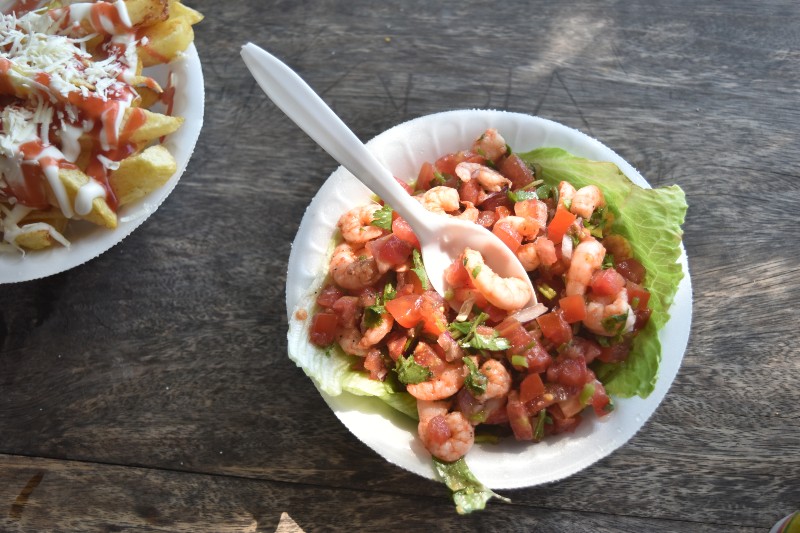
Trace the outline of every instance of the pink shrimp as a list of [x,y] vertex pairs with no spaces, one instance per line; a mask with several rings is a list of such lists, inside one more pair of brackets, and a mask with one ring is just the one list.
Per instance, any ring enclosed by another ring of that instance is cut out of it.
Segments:
[[601,268],[603,260],[605,256],[605,249],[600,242],[592,238],[582,241],[573,251],[570,266],[566,276],[566,295],[581,295],[585,294],[593,273],[597,270]]
[[381,228],[371,225],[375,212],[381,208],[378,204],[370,204],[354,208],[348,211],[341,216],[337,224],[346,242],[353,244],[362,244],[382,236],[383,232]]
[[548,209],[546,204],[540,200],[532,199],[516,202],[514,205],[514,211],[515,215],[536,220],[541,228],[547,226],[548,214]]
[[516,254],[521,263],[526,271],[531,272],[537,269],[541,263],[540,259],[537,252],[537,246],[533,243],[525,243],[518,248]]
[[435,457],[446,462],[456,461],[468,453],[474,443],[474,427],[460,411],[449,412],[449,402],[418,400],[417,405],[419,417],[418,432],[421,440],[426,449]]
[[493,305],[501,309],[508,311],[522,309],[533,297],[529,284],[521,279],[512,277],[504,278],[494,272],[491,268],[486,265],[480,252],[466,248],[463,254],[463,263],[477,290]]
[[443,214],[458,210],[460,206],[460,198],[457,190],[453,188],[444,186],[437,186],[428,190],[422,195],[416,197],[426,210],[436,213]]
[[374,258],[368,256],[363,248],[357,249],[347,243],[342,243],[335,248],[330,261],[330,272],[335,282],[342,288],[352,290],[359,290],[374,284],[381,276]]
[[588,313],[583,321],[584,326],[594,333],[604,336],[614,336],[621,333],[631,332],[635,324],[636,318],[635,314],[631,308],[628,299],[627,290],[623,288],[616,296],[612,302],[608,303],[601,301],[590,301],[587,305],[586,312]]
[[464,182],[468,182],[473,179],[477,180],[483,189],[488,192],[498,192],[502,190],[504,186],[510,185],[512,183],[500,173],[484,165],[478,163],[466,162],[461,162],[456,166],[455,171],[456,176]]
[[417,399],[427,401],[442,400],[450,397],[457,393],[464,383],[468,370],[461,361],[453,363],[447,363],[443,365],[443,370],[429,380],[414,384],[408,384],[406,387],[408,392]]
[[481,365],[480,372],[487,377],[487,384],[486,391],[481,395],[475,398],[483,402],[491,399],[505,397],[511,389],[512,379],[508,370],[501,361],[493,359],[489,359]]
[[573,213],[586,219],[590,218],[596,208],[605,205],[605,201],[602,193],[598,187],[594,185],[588,185],[577,190],[574,194],[571,201],[569,210]]
[[485,131],[480,137],[473,142],[472,150],[489,160],[494,162],[507,153],[508,149],[506,141],[493,127]]

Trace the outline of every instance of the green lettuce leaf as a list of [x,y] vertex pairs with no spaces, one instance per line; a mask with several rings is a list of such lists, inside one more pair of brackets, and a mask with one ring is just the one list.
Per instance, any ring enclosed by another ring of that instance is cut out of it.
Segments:
[[[415,419],[417,418],[416,400],[409,394],[403,391],[392,377],[394,373],[390,371],[389,378],[383,382],[370,379],[367,374],[351,369],[357,358],[344,353],[336,343],[327,349],[317,347],[309,342],[310,335],[309,330],[311,319],[297,320],[294,312],[289,322],[288,343],[289,357],[311,377],[319,389],[332,396],[337,396],[344,391],[359,396],[373,396],[383,401],[393,408]],[[312,316],[316,308],[316,291],[313,287],[309,294],[303,298],[298,307]],[[317,290],[322,285],[320,281],[316,286]]]
[[434,458],[433,463],[436,473],[452,492],[453,499],[456,505],[456,509],[459,514],[468,514],[477,510],[483,510],[489,499],[496,498],[507,503],[512,502],[508,498],[498,495],[483,485],[471,472],[463,457],[457,461],[449,463]]
[[595,371],[609,393],[622,397],[640,396],[647,397],[654,388],[661,356],[661,347],[657,332],[669,319],[668,311],[683,275],[682,267],[678,262],[681,252],[682,225],[687,209],[684,192],[676,185],[654,189],[645,189],[631,182],[614,163],[593,161],[575,156],[560,148],[542,148],[518,155],[529,165],[541,171],[537,177],[543,179],[546,185],[557,186],[560,181],[569,181],[577,188],[591,184],[597,185],[602,191],[615,218],[612,231],[629,239],[635,257],[648,270],[644,286],[651,291],[650,305],[652,314],[648,324],[636,337],[628,361],[616,364],[598,364]]

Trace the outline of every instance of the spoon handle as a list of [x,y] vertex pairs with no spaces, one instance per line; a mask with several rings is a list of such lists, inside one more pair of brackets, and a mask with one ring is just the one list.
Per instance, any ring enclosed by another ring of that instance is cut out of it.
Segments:
[[390,205],[409,223],[420,239],[424,239],[427,228],[423,218],[426,211],[398,184],[389,170],[383,166],[347,126],[301,77],[281,61],[258,46],[248,43],[242,47],[241,56],[261,88],[276,105],[321,147],[372,191]]

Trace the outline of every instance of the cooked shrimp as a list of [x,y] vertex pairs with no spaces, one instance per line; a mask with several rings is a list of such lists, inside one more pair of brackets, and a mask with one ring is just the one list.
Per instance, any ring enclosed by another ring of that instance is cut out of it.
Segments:
[[394,324],[394,319],[391,314],[387,312],[380,315],[380,322],[376,325],[367,329],[364,332],[362,337],[359,343],[359,347],[366,349],[375,345],[383,339],[391,330]]
[[512,383],[512,379],[507,369],[500,360],[490,359],[482,364],[479,371],[487,377],[487,384],[486,391],[481,395],[475,398],[481,401],[485,401],[506,396],[510,390]]
[[343,243],[335,248],[330,263],[330,272],[335,282],[342,288],[352,290],[359,290],[374,284],[381,276],[374,258],[367,257],[363,249],[356,249],[348,243]]
[[559,197],[558,201],[560,207],[566,207],[565,203],[571,202],[576,192],[575,187],[571,183],[564,181],[559,183],[558,189]]
[[542,227],[547,226],[548,212],[547,204],[546,204],[540,200],[531,199],[517,202],[514,205],[514,211],[515,215],[535,220]]
[[345,328],[337,333],[336,338],[337,342],[345,353],[362,357],[366,356],[368,351],[367,349],[360,346],[360,342],[362,338],[361,332],[356,328]]
[[596,239],[588,239],[581,242],[573,251],[570,266],[566,276],[566,295],[581,295],[585,294],[593,273],[597,270],[601,268],[603,260],[605,256],[605,248]]
[[445,399],[455,395],[463,385],[468,371],[467,367],[459,361],[455,363],[450,363],[443,365],[443,370],[437,375],[426,381],[415,384],[407,384],[407,391],[413,396],[419,400],[424,400],[428,401]]
[[382,236],[383,232],[381,228],[371,225],[375,212],[380,209],[379,204],[372,204],[361,206],[349,210],[340,217],[337,225],[341,231],[343,237],[348,243],[355,244],[362,244]]
[[472,222],[476,222],[480,212],[474,205],[472,202],[462,202],[465,206],[464,210],[461,214],[456,217],[457,218],[465,220]]
[[515,230],[521,234],[523,238],[529,239],[530,238],[536,237],[539,232],[540,226],[538,222],[532,219],[526,217],[510,215],[502,218],[497,222],[504,221],[510,225]]
[[468,182],[473,179],[477,180],[480,185],[488,192],[499,192],[506,186],[512,183],[500,173],[484,165],[478,163],[466,162],[460,162],[455,169],[455,174],[464,182]]
[[427,210],[436,213],[443,214],[458,210],[460,206],[460,198],[457,190],[453,188],[445,186],[437,186],[428,190],[421,196],[415,196]]
[[603,194],[597,186],[593,185],[589,185],[580,188],[574,193],[569,210],[573,213],[586,219],[590,218],[596,208],[605,205]]
[[504,278],[495,273],[491,268],[486,265],[480,252],[466,248],[463,255],[463,263],[477,290],[493,305],[501,309],[509,311],[520,309],[526,305],[533,296],[529,284],[523,280],[515,277]]
[[460,411],[448,412],[449,402],[443,402],[417,401],[417,405],[419,417],[418,433],[426,449],[435,457],[446,462],[456,461],[468,453],[474,443],[474,428]]
[[584,326],[596,334],[606,336],[614,336],[621,333],[627,333],[633,330],[636,321],[636,317],[628,302],[627,290],[623,288],[617,295],[613,302],[607,304],[600,301],[592,301],[587,304],[587,313],[586,317],[583,321]]
[[479,138],[475,140],[472,146],[472,150],[489,160],[494,162],[502,156],[506,154],[508,150],[507,144],[504,138],[500,135],[496,129],[492,128],[485,131]]
[[537,251],[537,246],[533,243],[525,243],[518,248],[516,254],[524,269],[529,272],[536,270],[541,263]]

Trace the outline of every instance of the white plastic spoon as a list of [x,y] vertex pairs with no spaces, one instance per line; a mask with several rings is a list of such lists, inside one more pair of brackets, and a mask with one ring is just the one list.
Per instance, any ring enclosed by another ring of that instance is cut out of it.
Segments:
[[430,283],[439,294],[444,295],[446,290],[445,271],[468,247],[480,252],[489,268],[504,278],[514,277],[527,281],[531,296],[528,306],[536,303],[535,293],[528,276],[515,254],[493,233],[474,223],[430,212],[409,196],[387,168],[383,166],[358,138],[313,90],[288,66],[258,46],[248,43],[242,47],[241,56],[261,88],[276,105],[322,148],[373,192],[402,216],[409,224],[420,242],[422,258]]

